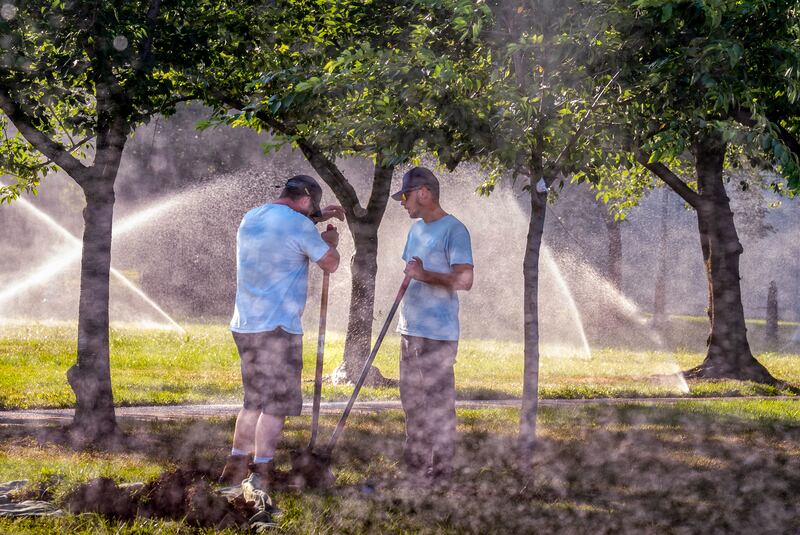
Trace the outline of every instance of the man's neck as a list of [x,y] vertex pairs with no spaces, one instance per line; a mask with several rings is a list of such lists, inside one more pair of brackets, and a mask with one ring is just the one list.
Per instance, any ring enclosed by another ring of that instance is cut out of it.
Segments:
[[306,215],[298,208],[297,203],[293,201],[289,198],[278,198],[271,203],[273,204],[277,204],[286,206],[299,213]]
[[421,213],[421,217],[426,224],[428,224],[436,221],[447,215],[447,214],[440,205],[436,205],[429,210],[422,214]]

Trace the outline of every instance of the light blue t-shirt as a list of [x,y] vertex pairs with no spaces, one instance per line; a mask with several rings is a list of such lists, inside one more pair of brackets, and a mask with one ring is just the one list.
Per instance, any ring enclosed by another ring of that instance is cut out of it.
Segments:
[[[412,280],[402,301],[397,331],[402,334],[446,341],[458,341],[460,332],[459,319],[459,303],[456,291],[442,286],[427,284],[416,280]],[[470,236],[468,230],[458,219],[449,214],[437,220],[427,224],[422,219],[414,223],[409,231],[405,248],[402,258],[408,263],[415,255],[422,260],[424,269],[441,273],[449,273],[453,271],[451,267],[456,264],[466,264],[473,265]]]
[[289,333],[302,334],[301,318],[307,299],[309,261],[316,262],[326,254],[329,248],[310,219],[287,206],[279,204],[266,204],[246,212],[237,232],[237,288],[234,314],[230,326],[231,330],[240,333],[250,333],[270,331],[280,327]]

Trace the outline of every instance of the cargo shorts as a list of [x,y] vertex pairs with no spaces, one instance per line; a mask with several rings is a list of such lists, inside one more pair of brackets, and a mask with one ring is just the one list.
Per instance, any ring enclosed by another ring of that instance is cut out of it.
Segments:
[[259,410],[263,413],[278,416],[289,416],[300,415],[302,408],[301,377],[302,367],[302,335],[288,333],[280,328],[271,331],[252,333],[242,333],[232,332],[240,357],[241,371],[244,394],[243,407],[248,410]]

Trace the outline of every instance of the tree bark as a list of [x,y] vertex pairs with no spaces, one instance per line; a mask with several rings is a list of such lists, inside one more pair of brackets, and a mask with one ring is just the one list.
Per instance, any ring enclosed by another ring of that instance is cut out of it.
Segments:
[[[354,242],[354,253],[351,259],[351,293],[343,363],[338,372],[337,382],[354,382],[359,377],[366,359],[370,352],[375,296],[375,284],[378,266],[377,262],[378,242],[378,224],[355,222],[349,225]],[[375,383],[377,379],[368,377],[368,382]]]
[[775,349],[778,345],[779,340],[778,335],[778,323],[779,319],[778,298],[778,287],[774,280],[769,283],[766,310],[765,335],[765,341],[770,349]]
[[[375,285],[377,274],[378,231],[388,202],[394,165],[384,165],[380,160],[374,165],[372,190],[366,208],[361,207],[355,190],[335,163],[310,143],[300,141],[299,145],[307,160],[331,189],[344,210],[347,223],[354,241],[355,250],[351,262],[351,297],[343,363],[331,374],[334,384],[353,383],[358,379],[371,347],[372,324],[374,315]],[[383,377],[378,369],[373,366],[366,380],[366,384],[390,384],[389,380]]]
[[723,168],[726,146],[719,136],[714,134],[701,137],[693,146],[698,183],[699,201],[697,207],[698,225],[709,290],[709,308],[710,330],[707,343],[707,355],[702,363],[685,374],[691,378],[702,378],[751,380],[764,383],[776,383],[776,379],[754,358],[748,342],[741,294],[739,260],[743,250],[736,230],[733,215],[723,181]]
[[78,327],[77,363],[68,370],[67,379],[76,397],[76,408],[72,428],[79,432],[86,441],[93,442],[116,431],[116,425],[111,382],[109,352],[109,284],[114,198],[113,177],[109,180],[100,179],[98,184],[84,189],[86,204],[83,214],[85,223],[81,264]]
[[[115,200],[114,187],[128,130],[124,111],[116,107],[98,115],[109,119],[99,128],[94,163],[85,179],[79,182],[85,195],[83,248],[81,261],[77,361],[67,372],[67,379],[76,396],[76,410],[71,428],[83,442],[94,443],[106,439],[117,431],[110,372],[109,327],[109,303],[113,212]],[[106,109],[107,103],[99,100],[98,109]]]
[[524,292],[523,296],[524,318],[524,361],[522,403],[520,417],[520,430],[518,438],[518,454],[521,467],[531,468],[536,441],[536,430],[538,407],[539,361],[539,318],[538,313],[539,261],[547,207],[547,193],[540,193],[536,191],[537,178],[531,178],[531,213],[523,262]]

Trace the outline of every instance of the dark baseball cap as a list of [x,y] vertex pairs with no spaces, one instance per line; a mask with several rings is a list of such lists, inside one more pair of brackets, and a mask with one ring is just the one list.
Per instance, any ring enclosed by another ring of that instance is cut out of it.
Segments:
[[318,183],[313,177],[306,175],[296,175],[288,180],[285,185],[285,189],[297,191],[309,196],[312,201],[312,210],[311,217],[318,217],[322,214],[320,206],[322,195],[322,189]]
[[432,192],[438,196],[439,192],[439,181],[429,169],[422,167],[414,167],[406,172],[403,176],[401,189],[391,196],[393,199],[399,201],[404,193],[419,189],[424,186],[428,187]]

